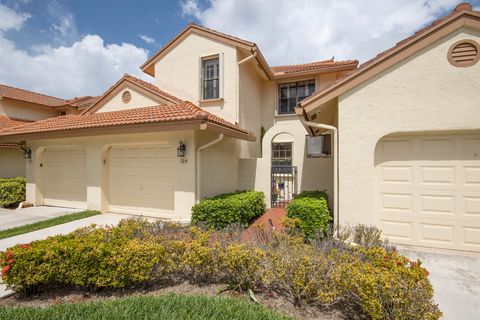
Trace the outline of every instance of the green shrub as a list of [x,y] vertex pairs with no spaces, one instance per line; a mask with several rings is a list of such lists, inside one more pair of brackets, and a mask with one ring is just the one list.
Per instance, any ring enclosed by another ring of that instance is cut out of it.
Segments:
[[242,191],[240,192],[224,194],[211,198],[204,199],[192,208],[192,224],[204,223],[208,226],[217,229],[222,229],[234,223],[239,223],[247,227],[251,220],[264,214],[266,208],[264,195],[262,192],[250,191]]
[[26,179],[22,177],[16,177],[18,178],[0,179],[0,206],[9,206],[20,203],[25,200],[25,193]]
[[313,191],[303,191],[299,194],[295,196],[295,199],[308,198],[321,199],[325,199],[325,202],[326,200],[328,204],[328,195],[325,190],[317,190]]
[[287,217],[291,219],[300,219],[300,227],[306,238],[318,237],[322,238],[328,231],[329,224],[332,219],[331,214],[328,208],[327,196],[324,191],[306,191],[301,193],[293,200],[289,203],[286,209],[288,214]]

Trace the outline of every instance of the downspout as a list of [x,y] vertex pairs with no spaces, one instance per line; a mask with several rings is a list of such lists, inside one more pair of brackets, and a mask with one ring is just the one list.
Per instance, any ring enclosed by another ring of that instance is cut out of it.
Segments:
[[202,146],[201,146],[197,149],[196,160],[196,202],[197,204],[200,200],[201,188],[201,151],[202,151],[218,143],[223,140],[224,136],[224,134],[222,133],[218,135],[218,137],[214,140],[213,140]]
[[237,63],[237,94],[236,119],[236,124],[238,125],[240,121],[240,65],[244,64],[244,63],[249,61],[257,56],[257,52],[255,50],[251,55],[243,59]]
[[307,121],[301,116],[300,119],[303,125],[315,128],[325,129],[331,131],[333,135],[333,141],[334,149],[333,147],[334,167],[334,212],[336,216],[337,228],[337,236],[339,233],[339,194],[338,181],[339,177],[338,172],[338,131],[336,127],[334,126]]

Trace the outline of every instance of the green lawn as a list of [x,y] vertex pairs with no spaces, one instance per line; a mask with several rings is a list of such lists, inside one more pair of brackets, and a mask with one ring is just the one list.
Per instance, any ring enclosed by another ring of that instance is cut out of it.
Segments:
[[185,319],[211,320],[216,319],[241,320],[245,319],[252,320],[292,320],[292,318],[279,314],[259,305],[240,299],[221,297],[194,296],[173,294],[169,294],[158,297],[148,296],[141,296],[107,300],[89,303],[56,305],[47,308],[13,307],[0,307],[0,319],[6,320],[10,319],[21,320],[57,320],[61,319],[70,320],[86,319],[105,320],[134,320],[138,319],[147,320],[158,320],[165,319],[180,320]]
[[69,214],[46,220],[26,225],[4,230],[0,230],[0,239],[7,238],[26,233],[38,230],[73,221],[81,219],[100,214],[100,212],[96,211],[84,211],[76,213]]

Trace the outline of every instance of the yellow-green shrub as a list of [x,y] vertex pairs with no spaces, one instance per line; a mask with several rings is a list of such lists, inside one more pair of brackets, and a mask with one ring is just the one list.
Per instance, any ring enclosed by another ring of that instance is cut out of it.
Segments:
[[265,253],[263,249],[248,246],[245,244],[229,244],[221,253],[221,269],[225,274],[225,280],[233,287],[241,290],[254,289],[261,281],[263,269],[263,261],[265,257]]
[[219,243],[217,242],[210,243],[210,236],[209,232],[204,231],[192,226],[191,231],[193,238],[191,241],[186,243],[186,249],[181,259],[181,264],[184,273],[190,281],[198,283],[202,281],[213,280],[212,277],[217,279],[219,271],[219,254],[220,250]]
[[437,305],[432,302],[433,289],[427,278],[428,272],[420,266],[420,262],[413,262],[393,251],[387,251],[382,248],[377,247],[368,249],[359,248],[360,257],[343,264],[339,264],[335,271],[342,290],[346,295],[346,299],[361,306],[362,310],[373,319],[438,319],[441,315]]

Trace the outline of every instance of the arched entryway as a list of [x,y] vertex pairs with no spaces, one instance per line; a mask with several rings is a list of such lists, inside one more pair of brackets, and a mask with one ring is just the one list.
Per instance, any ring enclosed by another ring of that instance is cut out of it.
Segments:
[[284,208],[293,198],[296,193],[296,189],[297,176],[296,178],[297,169],[294,163],[294,136],[289,133],[282,132],[273,137],[271,145],[271,208]]

